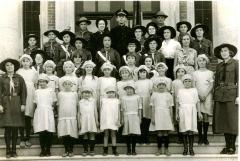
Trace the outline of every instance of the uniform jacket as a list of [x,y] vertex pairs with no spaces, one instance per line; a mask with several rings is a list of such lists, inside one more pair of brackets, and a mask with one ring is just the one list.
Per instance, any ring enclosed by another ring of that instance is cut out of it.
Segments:
[[191,44],[192,48],[194,48],[197,52],[198,55],[203,54],[205,54],[211,59],[213,55],[213,51],[212,42],[209,40],[205,38],[204,38],[200,41],[197,39],[193,40]]
[[60,52],[60,48],[61,48],[59,43],[55,41],[50,42],[49,40],[48,42],[47,42],[43,45],[43,49],[47,54],[48,57],[52,60],[53,60],[55,55],[56,55]]
[[88,31],[82,31],[80,30],[75,33],[77,38],[78,37],[85,39],[87,41],[89,41],[92,34],[92,32],[91,32],[87,30]]
[[[83,62],[87,60],[91,60],[92,59],[92,55],[90,51],[85,49],[79,50],[80,49],[75,49],[73,52],[72,56],[78,54],[76,55],[81,55],[82,59],[82,63]],[[72,58],[71,58],[72,60],[74,59]]]
[[215,82],[214,89],[215,89],[214,94],[214,100],[217,101],[222,102],[235,101],[235,100],[238,95],[238,75],[239,65],[238,60],[232,59],[231,59],[226,63],[222,62],[217,65],[215,78]]
[[158,51],[155,51],[154,54],[154,59],[151,52],[149,50],[148,52],[144,54],[142,59],[142,63],[145,63],[143,61],[145,57],[149,56],[155,61],[153,62],[154,64],[155,65],[160,62],[164,62],[165,64],[165,58],[163,54]]

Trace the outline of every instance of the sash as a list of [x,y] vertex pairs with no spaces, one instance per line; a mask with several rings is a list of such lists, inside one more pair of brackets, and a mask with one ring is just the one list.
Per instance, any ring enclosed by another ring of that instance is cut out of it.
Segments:
[[69,56],[70,59],[70,54],[65,47],[66,46],[61,45],[62,48],[66,54],[66,60]]

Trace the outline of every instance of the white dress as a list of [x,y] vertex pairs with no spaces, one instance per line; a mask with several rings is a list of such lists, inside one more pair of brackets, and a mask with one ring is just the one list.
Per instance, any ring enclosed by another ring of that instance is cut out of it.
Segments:
[[174,129],[171,116],[171,108],[173,105],[173,99],[172,95],[168,92],[158,93],[160,92],[155,92],[151,97],[150,104],[155,110],[155,124],[151,123],[150,126],[150,131],[154,131],[163,130],[173,131]]
[[143,79],[145,80],[138,80],[135,82],[136,88],[136,94],[137,94],[141,97],[143,105],[143,117],[146,118],[151,119],[151,110],[149,105],[150,103],[150,95],[152,94],[153,86],[152,80],[148,79]]
[[96,104],[96,100],[94,98],[90,98],[88,99],[82,99],[79,101],[78,118],[78,124],[80,124],[80,128],[79,133],[80,135],[84,135],[86,133],[91,132],[95,133],[98,132],[98,131],[95,118],[95,110],[97,110]]
[[83,76],[82,75],[79,79],[79,88],[80,92],[82,88],[84,86],[90,86],[93,90],[93,96],[96,100],[97,99],[99,98],[98,87],[98,77],[90,75],[86,75],[85,77]]
[[47,89],[37,89],[35,92],[34,99],[34,103],[38,104],[34,114],[33,123],[34,132],[36,133],[44,131],[53,132],[55,132],[55,124],[54,119],[53,108],[52,106],[55,101],[56,103],[56,97],[55,92],[54,92],[49,88],[45,88]]
[[36,83],[37,77],[38,76],[37,71],[33,68],[27,69],[27,70],[23,68],[20,68],[16,73],[22,76],[24,79],[27,89],[27,94],[25,110],[25,116],[33,117],[34,113],[34,105],[33,100],[35,89],[34,84]]
[[78,96],[76,92],[64,92],[62,91],[58,93],[58,102],[59,106],[58,113],[58,135],[59,137],[68,135],[75,138],[78,138],[78,134],[77,117],[77,112]]
[[177,41],[173,39],[171,39],[167,42],[165,39],[162,43],[162,45],[160,49],[160,50],[164,56],[165,58],[170,59],[174,59],[176,51],[179,49],[181,49],[181,44]]
[[100,118],[100,130],[102,131],[108,129],[114,130],[118,130],[119,126],[118,124],[120,120],[119,115],[120,117],[120,103],[119,99],[115,98],[103,98],[101,99]]
[[78,90],[78,85],[79,81],[78,83],[78,77],[74,76],[76,75],[74,74],[70,75],[66,75],[60,78],[59,81],[59,90],[62,91],[63,91],[64,88],[63,88],[62,84],[65,77],[66,77],[70,78],[73,82],[72,91],[75,92]]
[[[212,71],[208,70],[203,71],[199,70],[193,73],[193,76],[195,83],[197,89],[199,94],[202,93],[206,93],[206,91],[210,88],[210,84],[213,83],[214,79],[214,75]],[[213,113],[213,97],[212,90],[207,96],[205,101],[204,102],[200,101],[200,109],[202,113],[207,113],[205,114],[212,115]]]
[[59,78],[55,75],[48,75],[49,80],[48,85],[48,87],[52,89],[54,91],[56,91],[56,89],[59,89]]
[[175,79],[172,83],[172,87],[171,92],[173,96],[174,100],[175,104],[176,102],[176,100],[179,89],[185,88],[184,87],[182,80],[178,79]]
[[134,80],[128,80],[126,81],[118,81],[117,84],[117,89],[119,97],[120,98],[126,95],[126,90],[125,92],[124,87],[125,85],[131,83],[129,84],[135,83]]
[[177,102],[179,102],[179,120],[180,118],[179,124],[180,132],[192,131],[197,132],[197,109],[196,105],[198,101],[199,103],[198,93],[196,88],[190,88],[188,89],[184,88],[179,90],[177,98]]
[[123,112],[124,118],[124,122],[122,135],[126,135],[133,134],[139,135],[141,134],[140,127],[140,119],[138,113],[140,108],[141,110],[142,108],[142,102],[140,96],[136,95],[128,96],[123,96],[121,100],[121,105],[122,105],[121,109]]
[[159,77],[152,77],[151,79],[153,83],[153,91],[157,91],[157,83],[159,79],[164,79],[166,83],[166,88],[168,92],[170,92],[172,87],[172,80],[169,78],[165,76],[163,77],[157,76]]
[[100,77],[98,82],[99,90],[100,98],[103,97],[107,96],[106,95],[106,92],[105,91],[107,87],[111,86],[116,87],[117,83],[116,82],[116,78],[112,77]]

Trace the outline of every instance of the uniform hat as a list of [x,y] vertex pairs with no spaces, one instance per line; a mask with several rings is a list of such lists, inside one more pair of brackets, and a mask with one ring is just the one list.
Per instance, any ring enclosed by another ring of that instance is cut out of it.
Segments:
[[20,64],[24,58],[26,58],[30,60],[31,64],[33,63],[33,60],[30,55],[26,54],[24,54],[20,57],[19,62],[20,60]]
[[146,26],[146,31],[148,34],[148,30],[149,26],[153,26],[156,30],[156,33],[158,29],[158,25],[154,22],[149,22]]
[[171,26],[164,26],[160,28],[158,34],[156,35],[158,35],[164,39],[164,30],[169,29],[171,33],[171,38],[177,37],[176,36],[176,30]]
[[76,21],[76,25],[78,25],[82,22],[86,22],[89,26],[91,23],[92,22],[85,17],[81,17],[77,20],[79,21]]
[[46,74],[42,73],[39,75],[37,80],[39,81],[40,80],[44,80],[48,82],[49,82],[49,78]]
[[206,60],[208,64],[209,60],[209,58],[205,55],[207,54],[200,54],[199,56],[198,54],[197,60],[198,62],[198,59],[202,58]]
[[0,69],[5,72],[6,72],[6,68],[5,67],[6,63],[10,62],[11,63],[14,65],[14,71],[16,71],[20,68],[20,64],[19,61],[18,61],[14,59],[8,58],[4,60],[0,63]]
[[182,24],[185,24],[187,26],[188,30],[186,31],[190,31],[192,27],[191,23],[186,21],[181,21],[176,24],[177,30],[177,31],[181,32],[180,31],[179,29]]
[[106,19],[102,18],[99,18],[97,19],[95,25],[96,23],[96,27],[98,27],[98,25],[99,21],[103,20],[105,23],[106,28],[108,24],[108,23]]
[[141,29],[143,33],[144,36],[146,33],[147,32],[145,27],[140,25],[136,25],[132,28],[132,29],[134,33],[136,29]]
[[130,87],[134,89],[135,91],[136,89],[136,87],[134,83],[127,83],[123,88],[125,91],[127,87]]
[[120,74],[123,70],[127,70],[130,74],[131,73],[131,69],[127,66],[123,66],[121,67],[120,67],[119,72]]
[[74,45],[77,40],[78,42],[78,40],[82,42],[83,46],[83,48],[87,47],[88,42],[83,38],[77,37],[74,39]]
[[127,17],[128,16],[128,12],[124,9],[120,8],[122,9],[120,9],[115,12],[115,16],[121,15],[125,15]]
[[165,63],[161,62],[159,63],[155,66],[155,70],[156,69],[160,66],[163,66],[166,70],[167,72],[168,68],[167,65]]
[[102,72],[104,69],[110,69],[112,72],[113,68],[114,68],[116,67],[109,62],[105,62],[101,67]]
[[105,90],[106,94],[108,92],[114,91],[112,92],[116,92],[116,88],[113,86],[108,86]]
[[52,32],[58,37],[59,33],[59,31],[53,29],[49,29],[51,30],[46,30],[48,31],[44,32],[44,36],[48,36],[48,34]]
[[83,86],[81,89],[81,93],[84,92],[88,91],[92,93],[93,91],[93,89],[89,86]]
[[203,32],[207,32],[208,31],[208,27],[205,25],[201,24],[197,24],[192,28],[191,32],[190,32],[192,37],[196,38],[197,37],[196,34],[196,29],[201,28],[205,31]]
[[43,65],[43,69],[46,70],[46,66],[50,66],[49,65],[53,67],[54,70],[56,66],[56,64],[51,60],[47,60]]
[[141,70],[145,70],[148,74],[150,71],[150,69],[145,65],[140,65],[136,71],[137,73]]
[[91,65],[93,68],[97,65],[93,62],[91,61],[93,60],[87,60],[87,62],[86,60],[82,66],[83,69],[85,69],[87,65]]
[[238,50],[236,46],[235,48],[235,46],[231,44],[224,43],[218,46],[214,49],[214,54],[217,58],[222,59],[222,57],[220,53],[222,48],[227,47],[231,52],[232,50],[233,54],[229,56],[234,57],[236,55]]
[[169,16],[167,15],[162,11],[161,12],[160,10],[156,12],[154,16],[154,18],[157,18],[158,16],[162,16],[166,18]]
[[63,31],[59,33],[58,38],[61,40],[63,40],[63,36],[67,34],[70,35],[71,41],[73,41],[75,37],[75,34],[69,30],[67,29],[63,30]]
[[135,51],[137,52],[141,50],[141,45],[139,41],[137,39],[133,38],[129,40],[127,46],[132,43],[136,45],[136,47]]
[[32,38],[35,38],[37,41],[38,37],[36,34],[29,34],[30,35],[27,35],[26,40],[27,42],[30,38],[34,37]]
[[182,77],[182,81],[189,79],[187,80],[193,80],[192,76],[190,74],[186,74]]
[[144,46],[145,50],[147,51],[151,50],[149,48],[149,43],[154,40],[155,42],[156,40],[157,46],[156,50],[159,50],[160,49],[162,44],[161,41],[160,37],[158,37],[153,35],[151,36],[145,41]]
[[174,69],[174,74],[176,74],[176,72],[180,69],[186,70],[184,71],[187,73],[186,67],[182,64],[179,65],[177,65]]

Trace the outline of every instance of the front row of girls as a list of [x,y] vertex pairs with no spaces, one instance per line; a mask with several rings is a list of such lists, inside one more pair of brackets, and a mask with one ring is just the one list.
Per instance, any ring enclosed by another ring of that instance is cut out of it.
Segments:
[[[141,143],[148,143],[149,131],[157,131],[157,136],[158,148],[156,155],[162,154],[171,155],[168,149],[169,139],[168,135],[174,128],[172,120],[177,120],[179,124],[179,130],[183,135],[184,150],[183,154],[187,155],[188,151],[187,142],[188,137],[189,149],[190,155],[194,155],[193,146],[193,132],[198,132],[197,122],[204,121],[204,125],[208,123],[208,115],[212,115],[211,102],[211,93],[213,81],[213,73],[205,68],[209,59],[204,55],[199,55],[198,60],[199,70],[193,73],[193,75],[188,75],[184,66],[178,66],[175,68],[176,80],[173,81],[165,76],[168,67],[163,63],[157,63],[156,68],[157,74],[151,74],[152,68],[142,65],[136,69],[137,81],[133,80],[134,76],[132,70],[127,66],[120,67],[119,72],[122,80],[117,82],[115,78],[110,76],[115,66],[107,62],[102,65],[101,70],[105,76],[99,78],[93,75],[93,71],[95,64],[90,60],[83,63],[84,75],[78,79],[74,73],[75,67],[71,61],[64,62],[63,69],[66,75],[58,79],[54,74],[55,63],[50,60],[46,61],[43,66],[46,74],[41,74],[37,77],[35,94],[33,101],[36,107],[33,118],[34,132],[39,133],[40,137],[41,151],[40,156],[47,156],[51,155],[50,151],[51,143],[51,137],[56,130],[54,120],[54,109],[58,105],[58,122],[57,126],[58,136],[62,138],[65,150],[63,157],[74,155],[73,150],[74,141],[79,135],[83,135],[83,144],[84,150],[83,155],[94,155],[95,139],[95,134],[99,132],[104,132],[104,140],[103,155],[108,155],[108,137],[111,136],[112,142],[112,151],[114,155],[118,155],[116,144],[116,133],[119,127],[123,126],[122,135],[126,136],[127,150],[128,155],[136,155],[136,136],[141,135]],[[208,143],[206,126],[204,126],[204,135],[201,139],[206,144]],[[164,150],[162,153],[162,143],[164,143]],[[21,60],[24,67],[24,61],[27,57]],[[149,79],[150,74],[152,78]]]

